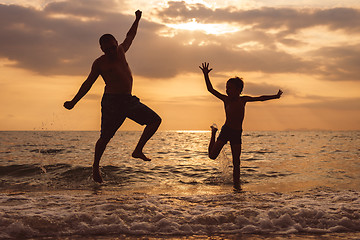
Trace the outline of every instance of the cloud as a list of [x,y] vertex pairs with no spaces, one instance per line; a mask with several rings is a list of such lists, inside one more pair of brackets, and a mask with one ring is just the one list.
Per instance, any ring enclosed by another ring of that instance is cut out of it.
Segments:
[[[332,31],[338,31],[345,36],[359,32],[360,11],[356,9],[346,8],[322,9],[271,8],[243,10],[232,8],[211,9],[201,4],[187,4],[183,2],[169,2],[168,7],[155,11],[159,22],[152,22],[141,19],[137,36],[127,56],[129,62],[134,74],[151,79],[168,79],[189,72],[199,73],[198,65],[205,61],[211,62],[219,72],[297,73],[313,75],[323,79],[336,81],[351,80],[359,80],[360,69],[357,67],[359,60],[360,43],[326,46],[299,55],[279,47],[279,43],[292,48],[300,48],[308,46],[312,43],[292,36],[296,32],[318,26],[326,26]],[[42,9],[38,9],[13,5],[0,5],[0,57],[9,59],[15,62],[15,66],[33,71],[39,74],[48,75],[87,75],[93,60],[102,54],[98,45],[98,37],[106,32],[113,33],[120,43],[134,20],[134,16],[125,15],[116,11],[118,1],[82,0],[78,1],[51,2]],[[225,23],[239,26],[239,31],[220,35],[208,34],[200,30],[192,31],[172,29],[165,24],[189,21],[194,18],[201,23]],[[172,33],[166,37],[163,32]]]
[[[360,72],[359,63],[359,40],[360,20],[360,10],[349,8],[315,9],[280,8],[265,8],[246,10],[241,10],[231,7],[219,9],[211,9],[202,4],[187,4],[183,2],[169,2],[168,8],[158,10],[158,16],[162,18],[164,22],[170,23],[196,21],[200,23],[223,23],[236,25],[240,27],[249,26],[243,30],[234,33],[216,37],[217,46],[210,46],[206,52],[213,56],[215,55],[215,48],[221,44],[223,52],[216,55],[222,59],[226,59],[226,66],[220,66],[227,70],[256,71],[268,73],[302,73],[315,76],[321,79],[339,81],[347,80],[352,81],[358,81]],[[294,34],[306,30],[310,30],[320,26],[325,27],[337,36],[347,36],[352,40],[347,43],[336,44],[332,43],[327,46],[325,40],[317,50],[311,50],[298,55],[289,52],[279,47],[279,43],[294,48],[305,49],[313,44],[309,39],[294,38]],[[195,39],[209,39],[209,36],[203,36]]]
[[355,45],[350,45],[331,47],[324,47],[309,53],[318,63],[318,69],[317,73],[322,76],[323,79],[332,80],[347,80],[360,81],[360,70],[359,66],[360,62],[360,43]]
[[68,16],[81,17],[87,17],[103,19],[105,14],[113,13],[117,13],[118,7],[117,9],[118,4],[124,5],[126,3],[123,1],[120,2],[115,0],[106,1],[92,0],[80,0],[76,1],[69,1],[53,2],[45,6],[44,11],[45,13],[63,14]]
[[257,9],[243,10],[232,7],[212,9],[202,4],[187,4],[183,1],[179,2],[168,1],[168,8],[158,9],[158,16],[166,21],[175,23],[181,21],[186,22],[194,19],[204,23],[229,23],[255,26],[255,28],[266,29],[278,29],[285,26],[288,31],[296,31],[305,28],[313,27],[319,25],[325,25],[334,30],[345,30],[351,33],[360,29],[360,10],[351,8],[312,9],[308,8],[298,9],[300,8],[278,8],[264,7]]
[[313,101],[311,102],[303,103],[299,103],[291,106],[296,107],[300,107],[310,109],[314,109],[316,110],[323,109],[336,111],[337,113],[340,111],[354,111],[355,114],[360,108],[360,98],[349,98],[329,97],[325,97],[313,95],[310,95],[303,99],[310,99]]
[[[185,72],[199,72],[198,66],[204,61],[211,62],[220,71],[235,71],[242,72],[255,71],[271,73],[279,73],[290,72],[301,73],[312,67],[312,63],[298,57],[277,49],[264,48],[248,50],[243,49],[236,46],[236,38],[237,34],[231,34],[227,36],[211,36],[199,31],[195,31],[191,33],[184,31],[179,31],[175,37],[171,38],[167,38],[156,35],[144,28],[141,28],[141,37],[146,40],[136,42],[136,47],[131,50],[131,56],[128,58],[130,61],[135,73],[146,77],[159,78],[169,78]],[[269,40],[263,39],[258,41],[264,45]],[[259,33],[249,33],[249,35],[262,35]],[[239,36],[240,39],[244,39],[244,36]],[[188,42],[192,42],[192,44],[183,44]],[[250,38],[245,37],[246,41]]]
[[13,5],[0,5],[0,57],[9,59],[16,62],[15,67],[27,69],[43,75],[82,75],[90,70],[91,63],[101,52],[98,46],[98,38],[105,32],[111,31],[115,34],[121,34],[124,36],[130,27],[134,17],[116,13],[106,12],[109,6],[101,8],[102,4],[96,5],[100,1],[77,1],[73,9],[69,3],[71,2],[57,2],[48,4],[44,9],[37,9]]
[[[281,87],[279,86],[274,85],[266,83],[257,83],[245,82],[244,87],[244,93],[249,94],[255,96],[263,95],[267,95],[276,94]],[[286,90],[286,94],[288,95],[292,93],[291,90]]]

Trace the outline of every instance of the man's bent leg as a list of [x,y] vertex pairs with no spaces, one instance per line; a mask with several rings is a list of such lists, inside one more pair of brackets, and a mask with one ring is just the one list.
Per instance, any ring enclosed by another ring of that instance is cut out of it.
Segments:
[[162,121],[159,115],[157,114],[151,109],[142,103],[140,101],[136,96],[132,96],[132,100],[131,105],[127,114],[127,117],[141,125],[146,125],[146,126],[133,153],[132,152],[132,157],[141,159],[145,161],[152,161],[148,158],[143,154],[143,149],[148,140],[153,136],[159,127]]
[[99,183],[103,182],[103,180],[100,173],[99,167],[99,163],[102,156],[110,139],[106,139],[102,137],[100,137],[97,142],[95,146],[95,153],[93,167],[93,179],[94,181]]
[[134,151],[132,154],[132,157],[137,158],[139,158],[145,161],[152,161],[144,155],[143,150],[144,147],[147,142],[155,133],[159,127],[162,121],[160,117],[157,120],[152,123],[147,125],[144,130]]

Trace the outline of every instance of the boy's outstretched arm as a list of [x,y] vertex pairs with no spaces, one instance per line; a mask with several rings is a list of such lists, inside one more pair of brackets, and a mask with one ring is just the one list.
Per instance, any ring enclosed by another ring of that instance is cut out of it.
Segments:
[[130,29],[127,34],[125,39],[121,45],[126,53],[128,49],[129,49],[136,35],[139,22],[141,18],[142,12],[139,10],[138,10],[135,12],[136,18]]
[[208,91],[218,98],[222,100],[224,100],[226,96],[220,93],[216,90],[213,87],[210,80],[209,76],[209,72],[213,70],[211,69],[213,68],[209,69],[209,63],[204,62],[201,67],[200,65],[199,67],[203,72],[207,88]]
[[76,104],[81,99],[82,99],[91,88],[94,83],[97,79],[100,74],[96,66],[96,60],[93,65],[90,73],[88,77],[81,86],[79,90],[72,100],[71,101],[67,101],[64,103],[64,107],[69,110],[71,110]]
[[275,99],[279,99],[281,96],[283,92],[280,88],[278,92],[276,95],[265,95],[257,97],[245,96],[244,97],[247,102],[264,101]]

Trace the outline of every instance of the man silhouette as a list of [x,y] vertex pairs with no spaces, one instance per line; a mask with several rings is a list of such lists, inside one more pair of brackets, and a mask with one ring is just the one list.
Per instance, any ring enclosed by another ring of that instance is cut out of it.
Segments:
[[110,34],[104,34],[99,40],[100,46],[104,54],[94,61],[90,72],[88,76],[73,99],[64,103],[64,107],[71,110],[81,98],[85,96],[99,76],[101,75],[105,83],[105,88],[101,103],[102,108],[101,127],[101,134],[95,146],[95,153],[93,167],[93,180],[100,183],[103,181],[99,170],[99,163],[102,155],[107,145],[118,129],[127,117],[140,124],[146,126],[132,155],[132,157],[141,159],[145,161],[150,161],[150,159],[144,155],[143,150],[144,146],[157,130],[161,122],[161,118],[152,110],[148,107],[140,102],[139,98],[132,95],[132,90],[133,80],[131,71],[124,55],[130,47],[137,31],[138,25],[142,12],[138,10],[135,12],[136,18],[126,36],[125,40],[119,45],[114,36]]

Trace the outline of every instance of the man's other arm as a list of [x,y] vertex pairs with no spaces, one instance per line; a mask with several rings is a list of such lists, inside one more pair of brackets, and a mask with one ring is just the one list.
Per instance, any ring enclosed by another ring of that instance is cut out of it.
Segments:
[[77,102],[81,100],[87,93],[91,88],[94,83],[97,79],[100,74],[100,72],[98,66],[97,60],[93,63],[91,71],[88,76],[86,80],[84,81],[79,90],[72,100],[64,103],[64,107],[70,110],[71,109],[77,104]]

